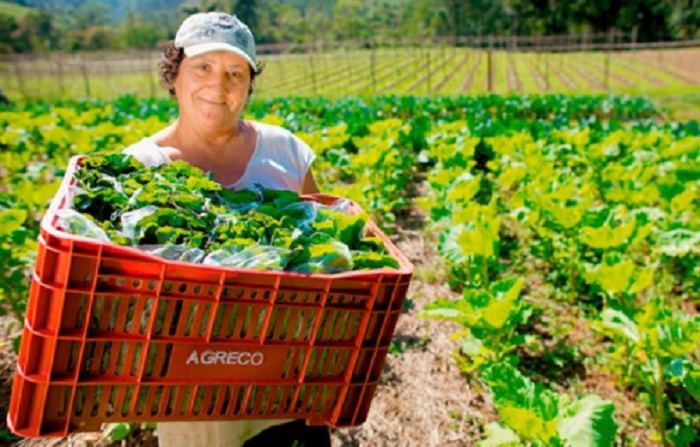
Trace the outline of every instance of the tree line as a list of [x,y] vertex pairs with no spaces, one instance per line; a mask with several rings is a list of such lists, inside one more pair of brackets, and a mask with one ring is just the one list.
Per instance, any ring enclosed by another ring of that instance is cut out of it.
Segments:
[[181,19],[194,12],[219,10],[234,13],[251,26],[258,43],[337,41],[350,39],[451,37],[496,35],[541,36],[564,34],[609,33],[613,31],[637,42],[668,41],[700,37],[700,0],[265,0],[13,0],[0,3],[0,53],[25,53],[55,51],[142,49],[154,49],[163,41],[173,38]]

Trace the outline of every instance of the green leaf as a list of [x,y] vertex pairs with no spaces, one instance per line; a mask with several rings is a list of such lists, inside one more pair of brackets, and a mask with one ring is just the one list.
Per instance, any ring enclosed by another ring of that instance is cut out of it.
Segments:
[[28,211],[21,209],[10,209],[6,210],[0,211],[0,237],[6,236],[21,228],[24,224],[28,216]]
[[221,191],[222,189],[221,185],[217,182],[206,177],[202,176],[202,177],[188,177],[185,183],[185,188],[189,191]]
[[583,210],[577,207],[568,207],[552,205],[546,208],[552,219],[558,224],[565,229],[569,229],[575,227],[582,220],[583,214]]
[[473,177],[470,173],[466,173],[461,175],[455,180],[447,194],[447,199],[449,203],[467,202],[472,200],[480,190],[481,184],[481,179]]
[[514,311],[512,301],[504,300],[499,301],[494,301],[486,308],[482,310],[481,315],[485,323],[495,329],[500,329],[504,327],[510,316]]
[[693,371],[689,371],[685,376],[682,382],[684,386],[692,397],[700,404],[700,370],[696,366]]
[[259,198],[257,194],[253,191],[249,190],[236,191],[226,190],[222,190],[218,192],[219,197],[226,203],[230,205],[240,205],[244,204],[257,203]]
[[523,444],[515,432],[509,428],[495,422],[487,424],[484,428],[485,433],[487,437],[482,441],[479,442],[479,447],[521,447]]
[[86,158],[82,162],[82,166],[88,168],[97,170],[102,173],[116,178],[119,175],[131,173],[138,169],[143,167],[143,164],[136,158],[130,155],[119,153],[115,153],[111,154],[94,154]]
[[483,342],[475,337],[471,334],[468,334],[463,341],[461,349],[462,353],[470,357],[475,357],[479,356],[484,348]]
[[462,300],[450,300],[442,298],[428,304],[419,314],[420,317],[438,320],[448,320],[458,322],[468,327],[475,322],[475,314],[474,309],[471,304]]
[[589,395],[575,401],[567,406],[561,413],[558,424],[558,434],[561,439],[567,442],[566,446],[575,447],[606,447],[611,446],[617,429],[613,416],[614,406],[612,402],[603,400],[595,395]]
[[696,191],[692,189],[686,189],[684,192],[674,197],[671,202],[671,208],[674,212],[674,214],[681,214],[687,210],[692,210],[692,205],[695,200],[696,196]]
[[381,239],[377,237],[366,237],[361,239],[358,248],[363,251],[371,251],[379,253],[383,253],[387,251],[386,247]]
[[499,230],[502,218],[497,215],[496,206],[496,201],[493,199],[489,205],[481,205],[471,202],[464,208],[456,211],[453,217],[453,222],[462,224],[460,233],[458,233],[457,242],[463,255],[468,256],[480,256],[486,258],[494,256],[497,242],[499,241]]
[[463,262],[466,258],[462,251],[459,242],[459,237],[466,226],[460,224],[458,225],[454,225],[450,227],[444,232],[439,235],[438,251],[450,262],[456,264]]
[[19,355],[19,353],[21,342],[21,334],[20,336],[14,337],[12,340],[12,348],[16,355]]
[[533,410],[520,408],[506,404],[499,406],[498,411],[505,424],[507,424],[516,433],[522,438],[530,442],[547,445],[553,442],[557,436],[557,419],[547,420]]
[[654,355],[659,357],[672,359],[679,356],[689,355],[697,350],[698,343],[700,343],[700,323],[695,320],[686,320],[679,316],[667,318],[662,324],[659,324],[649,330],[648,337],[649,348]]
[[700,435],[694,427],[690,425],[685,425],[693,422],[687,421],[689,422],[683,422],[679,425],[674,426],[669,432],[668,437],[674,447],[694,447],[698,445],[696,441],[700,440]]
[[668,369],[668,373],[669,373],[679,378],[681,382],[690,395],[700,404],[700,368],[686,359],[678,358],[672,362]]
[[292,191],[282,190],[264,189],[261,191],[263,198],[264,203],[270,202],[280,209],[290,204],[299,202],[299,195]]
[[560,399],[556,394],[523,376],[521,372],[511,365],[504,363],[499,363],[488,368],[483,374],[484,379],[491,389],[497,408],[504,404],[527,410],[532,410],[544,420],[549,421],[555,419],[558,413]]
[[611,309],[605,309],[601,315],[602,324],[607,329],[636,343],[640,341],[640,336],[636,323],[620,311]]
[[486,324],[495,329],[499,329],[503,328],[508,320],[520,310],[520,303],[518,301],[519,295],[523,282],[522,280],[505,280],[496,284],[491,289],[498,292],[493,296],[488,306],[481,310],[480,314]]
[[338,239],[351,249],[355,249],[362,237],[362,233],[365,227],[367,219],[366,215],[346,215],[342,213],[335,213],[334,216],[338,233]]
[[467,256],[480,256],[487,258],[494,255],[494,251],[493,242],[488,231],[482,227],[475,229],[464,229],[458,237],[458,242],[462,253]]
[[612,265],[602,264],[591,268],[587,268],[585,275],[587,281],[599,284],[607,293],[612,294],[626,292],[630,286],[635,270],[635,264],[630,260],[625,260]]
[[364,252],[352,251],[352,259],[355,270],[372,269],[386,268],[399,269],[399,264],[392,256],[374,252]]
[[323,222],[317,222],[313,224],[313,229],[318,232],[329,235],[330,237],[335,238],[337,234],[336,225],[333,220],[328,220]]
[[131,432],[132,428],[132,424],[128,423],[108,423],[103,429],[103,434],[107,437],[112,441],[121,441],[127,438]]
[[509,300],[511,301],[517,298],[520,294],[524,282],[523,279],[517,278],[510,278],[495,282],[490,286],[490,290],[494,297],[500,300]]
[[42,185],[32,190],[32,199],[33,203],[40,206],[52,199],[60,187],[61,181],[59,180],[46,184]]
[[588,227],[581,228],[581,235],[580,239],[582,243],[594,248],[601,249],[607,249],[617,247],[625,243],[633,233],[636,228],[636,220],[633,219],[619,227],[614,228],[607,226],[598,228]]
[[629,292],[634,293],[638,293],[652,286],[654,277],[654,268],[647,268],[640,271],[634,283],[629,287]]

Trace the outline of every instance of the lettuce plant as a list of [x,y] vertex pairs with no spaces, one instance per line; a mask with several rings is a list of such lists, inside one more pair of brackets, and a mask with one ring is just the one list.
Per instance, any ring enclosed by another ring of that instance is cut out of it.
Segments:
[[516,327],[529,319],[531,309],[519,296],[524,282],[519,279],[506,279],[494,283],[487,289],[464,288],[462,299],[454,300],[440,299],[427,305],[420,315],[431,319],[455,321],[461,325],[464,330],[455,334],[454,337],[464,337],[461,352],[471,359],[471,365],[465,368],[473,370],[490,361],[504,360],[507,355],[524,342],[524,337],[516,334]]
[[501,421],[489,424],[485,428],[487,438],[479,443],[480,447],[509,447],[531,445],[545,447],[604,447],[611,446],[618,427],[613,418],[614,405],[610,401],[606,401],[595,395],[586,395],[579,398],[572,399],[567,395],[553,391],[525,377],[513,366],[503,363],[497,363],[487,368],[482,376],[490,390]]
[[638,313],[631,317],[619,310],[607,309],[601,314],[601,329],[616,341],[615,345],[619,356],[624,356],[630,362],[629,367],[636,383],[650,397],[649,402],[661,444],[665,447],[670,445],[666,431],[667,400],[665,392],[669,379],[676,378],[693,398],[700,401],[700,374],[696,365],[692,363],[693,356],[697,356],[700,343],[700,317],[685,315],[670,308],[661,297],[657,297],[648,302]]

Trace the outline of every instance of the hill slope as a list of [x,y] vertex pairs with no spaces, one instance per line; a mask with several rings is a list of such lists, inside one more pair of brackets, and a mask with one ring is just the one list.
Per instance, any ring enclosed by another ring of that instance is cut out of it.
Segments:
[[0,11],[1,13],[9,15],[13,17],[20,17],[34,10],[34,8],[29,7],[14,3],[3,1],[0,0]]

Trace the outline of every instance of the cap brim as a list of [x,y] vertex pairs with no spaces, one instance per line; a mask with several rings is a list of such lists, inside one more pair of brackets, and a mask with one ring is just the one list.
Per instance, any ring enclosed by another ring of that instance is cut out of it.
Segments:
[[254,71],[258,71],[254,61],[242,50],[234,46],[227,43],[213,42],[215,43],[205,43],[195,44],[184,48],[185,55],[189,57],[195,56],[214,51],[226,51],[234,53],[244,58],[250,65]]

